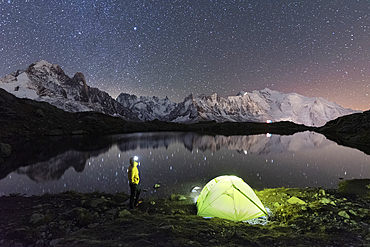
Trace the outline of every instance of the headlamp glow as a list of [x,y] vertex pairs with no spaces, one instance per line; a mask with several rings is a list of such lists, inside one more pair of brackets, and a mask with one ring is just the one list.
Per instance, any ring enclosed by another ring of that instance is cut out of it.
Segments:
[[134,156],[134,161],[137,161],[138,160],[138,156]]

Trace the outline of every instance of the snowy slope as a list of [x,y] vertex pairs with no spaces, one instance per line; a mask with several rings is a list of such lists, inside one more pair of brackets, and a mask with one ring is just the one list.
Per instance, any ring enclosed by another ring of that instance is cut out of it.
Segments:
[[23,71],[18,70],[18,71],[13,72],[5,77],[0,79],[1,87],[10,93],[11,93],[17,97],[22,98],[37,99],[38,97],[37,93],[35,89],[33,89],[32,83],[25,72]]
[[168,98],[162,99],[155,97],[139,97],[132,95],[121,93],[116,100],[126,107],[130,108],[143,121],[150,121],[156,119],[164,121],[187,123],[193,123],[199,121],[212,121],[223,122],[227,121],[236,122],[267,122],[290,121],[299,124],[303,124],[307,126],[322,126],[327,122],[338,117],[356,112],[350,109],[345,109],[335,103],[326,100],[322,98],[311,98],[300,95],[296,93],[284,94],[280,92],[271,90],[266,88],[266,89],[249,93],[241,91],[237,96],[231,96],[224,98],[215,93],[209,96],[203,94],[194,98],[192,94],[186,97],[183,102],[177,103],[171,102]]
[[11,73],[0,80],[0,87],[20,98],[27,98],[39,101],[44,101],[64,110],[71,112],[92,111],[96,111],[112,115],[118,115],[128,120],[138,121],[138,118],[129,109],[124,107],[109,96],[109,94],[87,85],[83,73],[77,72],[72,79],[66,75],[59,65],[54,65],[43,60],[30,65],[26,70],[19,70]]
[[154,96],[152,97],[143,97],[145,96],[138,97],[134,95],[130,95],[125,93],[121,93],[116,100],[124,106],[130,108],[138,117],[142,121],[151,121],[157,119],[163,121],[167,121],[166,116],[173,110],[174,110],[177,104],[169,100],[167,97],[163,99]]
[[141,121],[152,121],[157,119],[161,121],[175,122],[180,123],[192,123],[198,121],[198,117],[197,112],[193,104],[192,94],[185,98],[183,102],[177,103],[170,101],[167,97],[162,99],[154,96],[152,97],[143,97],[145,96],[137,97],[138,96],[122,93],[115,99],[124,106],[129,108],[134,114],[136,114]]
[[258,91],[254,91],[248,94],[252,100],[262,107],[273,122],[284,121],[290,121],[299,124],[303,124],[307,126],[322,126],[327,122],[338,117],[358,112],[351,109],[346,109],[333,102],[331,102],[319,97],[307,97],[294,93],[284,94],[280,92],[271,90],[266,88],[266,89]]
[[203,94],[197,97],[190,94],[181,103],[176,103],[164,98],[131,95],[122,92],[115,101],[105,92],[87,85],[83,74],[78,72],[71,78],[66,75],[59,65],[50,64],[44,60],[31,65],[25,70],[18,70],[0,79],[0,87],[20,98],[26,98],[48,102],[57,107],[71,112],[90,111],[96,111],[112,115],[118,115],[128,120],[137,121],[152,121],[157,119],[163,121],[182,123],[194,123],[200,121],[212,121],[223,122],[227,121],[238,122],[269,122],[288,121],[309,126],[322,126],[327,122],[341,116],[359,112],[349,109],[345,109],[337,104],[318,97],[309,98],[295,93],[286,94],[266,88],[258,91],[246,92],[242,91],[235,96],[221,97],[215,93],[209,96]]
[[236,96],[230,96],[226,98],[220,97],[215,93],[210,96],[202,95],[196,98],[195,99],[195,103],[199,113],[200,119],[208,121],[213,120],[220,122],[228,121],[241,122],[249,121],[250,122],[264,122],[269,118],[268,114],[265,109],[251,99],[249,95],[247,94]]

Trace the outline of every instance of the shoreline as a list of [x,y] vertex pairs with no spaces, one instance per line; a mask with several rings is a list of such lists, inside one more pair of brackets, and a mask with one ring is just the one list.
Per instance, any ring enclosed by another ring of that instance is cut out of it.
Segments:
[[255,192],[262,202],[272,213],[266,225],[237,222],[217,218],[205,219],[196,215],[196,206],[189,196],[173,195],[168,198],[145,197],[139,206],[132,211],[128,210],[128,195],[121,193],[112,194],[67,192],[58,194],[26,197],[22,196],[0,196],[0,246],[167,246],[311,246],[365,246],[370,243],[370,209],[369,179],[362,180],[348,180],[341,183],[338,189],[325,190],[321,188],[282,188],[266,189]]

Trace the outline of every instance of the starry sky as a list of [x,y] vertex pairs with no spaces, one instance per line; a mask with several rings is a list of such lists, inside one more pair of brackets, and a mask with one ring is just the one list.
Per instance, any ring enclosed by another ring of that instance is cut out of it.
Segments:
[[30,64],[43,59],[60,66],[71,78],[77,71],[84,74],[88,85],[106,91],[114,98],[121,92],[146,96],[169,97],[171,101],[180,102],[191,92],[195,95],[216,93],[224,97],[236,94],[240,91],[249,91],[268,88],[285,93],[295,92],[310,97],[319,96],[348,108],[364,110],[370,109],[370,0],[306,0],[302,1],[212,0],[197,1],[191,0],[84,0],[0,0],[0,78],[15,70],[27,68]]

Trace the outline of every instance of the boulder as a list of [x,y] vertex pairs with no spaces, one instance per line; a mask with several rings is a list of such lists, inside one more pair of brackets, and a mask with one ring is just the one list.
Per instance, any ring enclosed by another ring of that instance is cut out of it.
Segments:
[[12,147],[8,144],[2,143],[0,143],[0,158],[1,156],[6,157],[10,156],[12,151]]
[[287,200],[288,203],[293,204],[300,204],[302,205],[307,203],[302,200],[294,196]]
[[39,224],[43,222],[45,218],[45,215],[36,213],[32,214],[30,218],[29,223],[34,224]]
[[180,195],[172,194],[171,193],[171,197],[170,200],[173,201],[183,201],[187,199],[185,196],[178,194]]
[[37,117],[44,118],[45,116],[45,115],[42,109],[37,109],[35,112],[35,114]]
[[102,197],[103,198],[94,199],[90,202],[90,206],[94,208],[103,203],[108,202],[108,200]]
[[52,136],[59,136],[63,135],[63,131],[59,129],[53,129],[55,130],[50,130],[47,134],[47,135]]
[[349,219],[350,217],[346,211],[340,211],[338,214],[339,216]]
[[127,210],[125,209],[121,211],[120,210],[118,217],[123,218],[124,218],[128,216],[132,214]]

